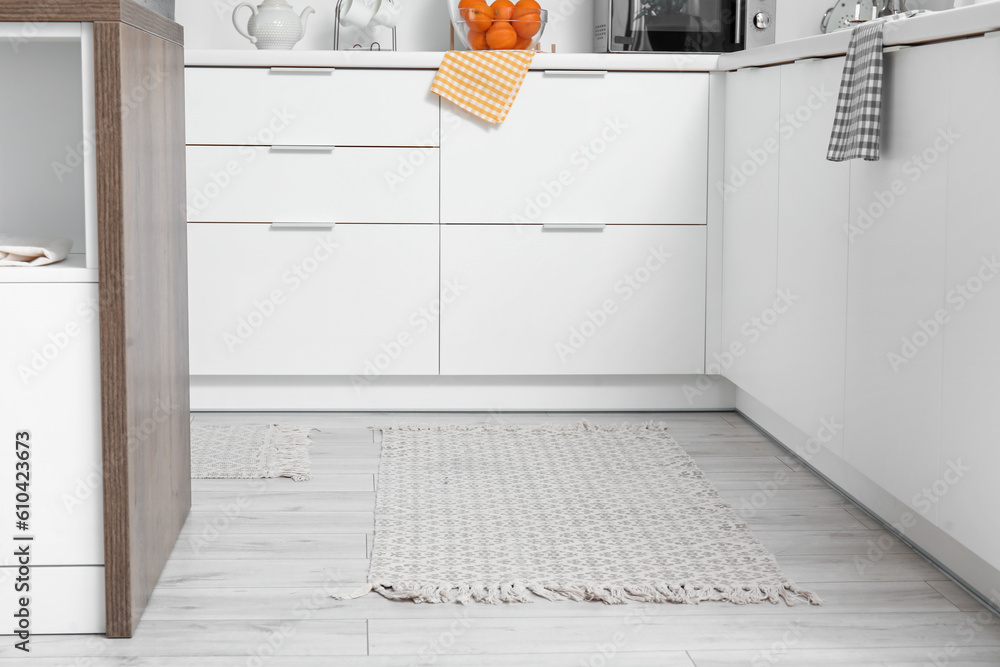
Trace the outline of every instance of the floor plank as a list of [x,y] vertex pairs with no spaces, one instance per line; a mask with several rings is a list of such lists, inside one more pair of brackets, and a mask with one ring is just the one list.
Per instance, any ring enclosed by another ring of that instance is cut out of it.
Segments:
[[[294,658],[272,657],[260,662],[263,667],[587,667],[591,665],[612,665],[616,667],[695,667],[686,652],[675,651],[626,654],[613,654],[613,663],[606,660],[607,649],[580,653],[538,655],[534,654],[477,655],[472,663],[468,655],[449,655],[441,645],[436,651],[433,646],[422,655],[386,656],[338,656],[334,662],[328,657],[299,656]],[[30,661],[31,667],[124,667],[234,667],[258,664],[245,655],[236,660],[232,657],[116,658],[84,658],[68,663],[66,658],[35,658]],[[0,667],[24,667],[24,658],[6,659],[0,658]]]
[[201,512],[190,515],[181,532],[180,538],[185,539],[194,536],[213,536],[222,532],[236,534],[270,535],[285,534],[357,534],[371,531],[374,526],[374,515],[373,511],[361,512],[296,512],[292,514],[285,512],[262,512],[246,510],[237,507],[237,511],[229,513]]
[[[235,655],[276,656],[320,655],[327,656],[368,654],[366,621],[294,620],[271,622],[227,620],[210,622],[190,621],[143,621],[134,636],[127,641],[85,636],[38,636],[31,638],[32,658],[81,658],[89,656],[126,657],[154,655],[158,657],[186,656],[190,657]],[[22,653],[10,645],[0,645],[0,657],[10,658]],[[243,647],[239,653],[234,652],[235,645]]]
[[[957,640],[963,627],[977,622],[975,613],[959,612],[840,614],[804,614],[791,621],[785,617],[744,615],[725,617],[725,623],[712,616],[656,618],[642,615],[641,606],[633,617],[611,618],[501,619],[373,619],[369,621],[369,648],[371,656],[417,653],[429,638],[449,633],[456,622],[465,624],[464,632],[455,637],[451,652],[456,654],[503,653],[568,653],[581,645],[598,646],[620,635],[622,641],[614,642],[620,652],[677,650],[694,651],[715,649],[724,644],[732,650],[767,649],[794,630],[798,634],[796,646],[802,649],[838,649],[848,645],[860,648],[886,648],[902,646],[936,648]],[[967,638],[967,646],[1000,647],[1000,622],[993,622]]]
[[1000,664],[1000,648],[995,647],[955,646],[953,655],[946,655],[944,647],[903,647],[860,649],[846,648],[829,648],[821,650],[802,650],[787,646],[782,642],[772,649],[763,651],[695,651],[689,652],[697,667],[745,667],[749,665],[792,665],[800,667],[995,667]]
[[[377,595],[370,595],[353,600],[315,599],[317,588],[213,588],[176,587],[168,589],[158,589],[150,600],[145,617],[160,620],[293,619],[303,600],[313,600],[315,610],[314,617],[339,620],[366,619],[451,619],[457,613],[463,617],[496,619],[511,618],[610,618],[634,615],[637,607],[644,607],[643,613],[652,617],[731,616],[743,615],[795,617],[804,613],[804,607],[779,604],[753,605],[752,611],[726,603],[704,603],[697,605],[652,604],[607,605],[599,603],[552,602],[541,600],[528,604],[506,605],[423,605],[388,600]],[[802,586],[815,592],[823,599],[823,605],[808,608],[808,614],[832,614],[886,612],[952,612],[960,610],[927,582],[799,582]]]
[[282,558],[291,560],[312,559],[363,559],[367,557],[367,536],[363,534],[296,535],[290,534],[249,535],[245,534],[220,533],[214,536],[196,535],[178,540],[171,554],[171,560],[209,560],[268,559]]
[[751,512],[742,512],[740,515],[754,531],[761,530],[825,530],[829,531],[850,530],[864,530],[868,528],[845,509],[790,509],[786,510],[774,509],[764,509]]
[[246,560],[171,560],[166,565],[158,583],[158,588],[189,587],[209,588],[244,587],[249,583],[255,587],[280,588],[329,587],[331,595],[351,591],[367,579],[368,559],[312,559],[295,561],[258,559]]

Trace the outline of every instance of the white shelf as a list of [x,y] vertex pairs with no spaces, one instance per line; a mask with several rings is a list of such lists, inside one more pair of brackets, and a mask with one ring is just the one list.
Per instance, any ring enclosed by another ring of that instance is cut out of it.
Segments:
[[86,255],[82,253],[75,253],[69,255],[65,261],[49,265],[36,267],[0,267],[0,284],[11,283],[96,283],[98,279],[98,269],[86,267]]

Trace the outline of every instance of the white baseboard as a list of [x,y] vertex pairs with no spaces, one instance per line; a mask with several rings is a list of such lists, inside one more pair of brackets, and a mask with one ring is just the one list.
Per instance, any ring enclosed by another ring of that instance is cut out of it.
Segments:
[[349,377],[264,376],[191,376],[191,404],[194,411],[590,411],[664,411],[731,410],[735,407],[735,387],[723,377],[689,376],[553,376],[507,377],[409,376],[381,377],[362,387]]
[[736,389],[736,409],[748,419],[842,492],[882,521],[888,527],[995,610],[1000,611],[1000,571],[920,514],[912,509],[827,448],[806,445],[813,436],[803,432],[743,390]]

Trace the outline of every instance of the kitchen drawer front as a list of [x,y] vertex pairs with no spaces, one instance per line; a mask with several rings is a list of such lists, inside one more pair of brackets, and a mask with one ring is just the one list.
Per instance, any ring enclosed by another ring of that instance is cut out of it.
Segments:
[[708,74],[611,72],[603,76],[564,76],[529,72],[509,117],[501,126],[488,126],[449,104],[442,108],[442,223],[502,223],[591,222],[635,224],[705,224],[707,199]]
[[439,97],[429,91],[436,72],[416,70],[348,69],[304,72],[278,68],[215,68],[189,67],[185,69],[186,101],[186,131],[188,144],[229,144],[233,145],[302,144],[354,146],[438,146]]
[[[13,616],[20,611],[19,598],[24,594],[29,598],[30,630],[33,635],[70,634],[105,634],[105,568],[101,566],[33,566],[30,575],[30,593],[16,592],[14,586],[18,573],[16,567],[0,567],[0,612],[7,621],[0,628],[0,635],[13,636]],[[96,659],[90,658],[71,660],[67,658],[65,664],[72,665],[79,661],[84,664],[93,664]],[[99,647],[104,638],[90,638]],[[31,641],[29,648],[37,651],[37,645]],[[7,646],[12,646],[17,640],[11,638]],[[25,659],[23,664],[32,665],[31,659]]]
[[383,375],[432,375],[438,373],[438,337],[437,320],[439,226],[435,225],[338,225],[332,230],[276,228],[267,225],[197,223],[188,225],[190,361],[192,375],[358,375],[359,388]]
[[448,225],[442,227],[442,274],[441,373],[447,375],[626,375],[699,373],[704,366],[705,330],[706,231],[704,226],[609,226],[603,229],[547,230],[539,226],[501,225]]
[[[0,347],[7,362],[0,370],[0,435],[4,443],[0,482],[4,495],[2,506],[10,509],[11,529],[14,522],[14,507],[16,484],[26,480],[14,466],[25,463],[15,452],[28,452],[27,475],[30,514],[24,534],[35,536],[31,549],[33,565],[103,565],[103,511],[99,351],[96,284],[22,284],[0,284],[0,303],[4,303],[5,316],[0,319]],[[0,562],[1,567],[15,564],[13,541],[8,531]],[[20,432],[29,432],[28,447],[15,449],[15,435]]]
[[189,146],[187,150],[187,192],[188,220],[194,222],[336,222],[438,223],[438,148],[338,148],[324,151],[308,150],[287,150],[279,147]]

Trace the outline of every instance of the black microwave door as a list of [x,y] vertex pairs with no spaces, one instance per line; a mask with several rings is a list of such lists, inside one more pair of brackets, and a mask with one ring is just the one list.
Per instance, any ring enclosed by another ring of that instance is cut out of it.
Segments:
[[639,10],[643,15],[643,27],[650,50],[665,52],[730,52],[742,49],[742,44],[736,44],[737,24],[737,3],[741,0],[643,0]]

